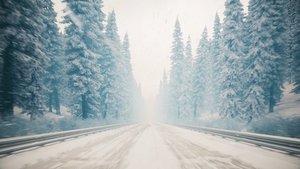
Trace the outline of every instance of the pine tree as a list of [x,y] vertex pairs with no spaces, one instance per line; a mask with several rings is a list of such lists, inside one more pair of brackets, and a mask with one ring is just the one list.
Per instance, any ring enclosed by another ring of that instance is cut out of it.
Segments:
[[2,96],[2,118],[6,119],[13,116],[13,107],[17,106],[23,109],[23,112],[27,112],[30,116],[32,120],[36,118],[37,115],[42,114],[42,110],[44,107],[44,101],[43,93],[46,89],[41,80],[45,72],[44,66],[46,66],[49,60],[44,53],[44,49],[42,45],[44,40],[41,36],[44,29],[42,9],[38,5],[39,1],[27,0],[16,1],[14,0],[9,0],[0,4],[1,17],[0,40],[1,38],[0,47],[0,53],[2,60],[2,64],[3,71],[1,85],[2,89],[0,91],[3,91]]
[[284,69],[286,64],[284,46],[284,33],[285,31],[284,20],[283,1],[278,0],[276,1],[268,1],[270,0],[261,1],[251,0],[249,3],[249,15],[247,19],[249,27],[249,47],[245,65],[245,75],[248,80],[245,92],[246,106],[248,114],[250,114],[255,117],[263,116],[265,104],[267,105],[269,114],[274,111],[274,106],[281,100],[284,77]]
[[[192,76],[192,60],[193,60],[192,56],[191,39],[189,35],[188,38],[186,45],[185,52],[185,57],[183,61],[183,68],[182,77],[183,81],[182,88],[182,94],[180,98],[179,97],[181,110],[183,116],[189,118],[193,117],[192,104],[192,79],[193,81],[191,74]],[[165,79],[165,74],[164,77]]]
[[172,116],[172,112],[169,111],[169,104],[170,106],[169,100],[170,98],[169,94],[168,77],[166,72],[164,68],[163,76],[162,80],[160,82],[158,96],[157,94],[155,106],[156,106],[157,117],[161,119],[158,120],[167,120],[171,118]]
[[176,21],[173,36],[172,52],[171,59],[170,83],[170,101],[171,105],[170,106],[170,110],[173,114],[172,113],[172,117],[175,117],[180,118],[182,112],[180,112],[181,108],[180,107],[180,103],[179,98],[181,97],[182,93],[182,86],[183,82],[182,75],[183,70],[184,50],[184,46],[182,40],[182,34],[179,21],[177,17]]
[[206,95],[205,93],[206,98],[205,100],[206,106],[206,112],[211,113],[213,113],[214,110],[213,110],[215,106],[214,101],[215,98],[214,98],[216,90],[215,88],[216,88],[214,72],[214,58],[212,54],[213,46],[213,42],[210,38],[207,45],[208,51],[208,53],[206,57],[205,56],[206,64],[206,88]]
[[172,114],[170,106],[171,106],[170,99],[170,90],[169,85],[168,76],[165,69],[164,68],[163,77],[163,78],[161,82],[161,90],[160,94],[161,93],[162,108],[162,112],[165,116],[167,120],[168,119],[172,118]]
[[261,85],[262,81],[263,71],[265,65],[263,57],[260,52],[262,43],[263,43],[259,37],[260,32],[255,30],[257,25],[255,25],[258,14],[263,9],[260,9],[260,5],[259,1],[254,0],[250,0],[248,8],[249,12],[248,16],[247,16],[245,25],[247,25],[248,29],[246,32],[247,42],[246,40],[247,48],[247,54],[245,59],[244,68],[244,76],[243,80],[245,81],[245,89],[243,93],[245,101],[245,110],[246,114],[243,117],[247,120],[252,120],[252,118],[258,118],[263,115],[264,115],[265,111],[264,95],[264,91]]
[[163,109],[163,113],[166,114],[166,117],[170,117],[171,115],[169,109],[170,111],[170,101],[169,103],[170,98],[169,87],[168,76],[165,69],[164,68],[162,83],[162,90],[161,94],[162,93]]
[[241,80],[240,73],[242,69],[244,54],[244,44],[242,39],[243,25],[243,21],[244,17],[242,5],[239,0],[226,0],[225,5],[225,10],[224,14],[225,16],[223,24],[222,39],[221,45],[222,47],[222,53],[220,56],[220,65],[222,65],[219,82],[220,96],[219,109],[220,107],[220,116],[223,118],[227,118],[229,117],[234,118],[241,115],[242,111],[242,87],[243,85]]
[[218,85],[219,83],[220,76],[221,70],[221,66],[222,66],[220,62],[221,49],[220,45],[221,41],[221,25],[219,17],[217,13],[216,12],[214,24],[213,30],[214,29],[213,33],[213,37],[211,49],[212,61],[213,70],[212,82],[211,86],[213,90],[212,97],[213,98],[212,103],[213,107],[212,112],[218,112],[218,106],[220,93]]
[[193,78],[193,82],[194,102],[194,117],[196,117],[200,114],[205,112],[207,107],[207,99],[206,94],[208,93],[206,92],[207,86],[207,78],[208,80],[207,71],[207,67],[208,61],[207,57],[209,56],[209,45],[207,32],[207,28],[205,27],[203,31],[201,39],[200,38],[199,44],[197,50],[197,54],[194,65]]
[[133,103],[134,105],[133,98],[135,96],[133,96],[135,85],[136,85],[134,77],[133,77],[131,61],[130,46],[128,35],[127,32],[124,37],[123,44],[122,44],[124,64],[124,71],[119,73],[122,73],[124,78],[123,86],[124,96],[124,102],[123,104],[124,114],[126,118],[130,118],[131,114],[133,111]]
[[121,109],[122,97],[124,97],[122,90],[123,88],[122,83],[124,80],[120,73],[124,70],[124,63],[123,57],[121,51],[121,44],[119,36],[117,32],[118,30],[116,22],[115,13],[113,10],[108,16],[107,23],[105,30],[106,40],[107,45],[105,47],[103,52],[105,56],[100,60],[102,72],[104,76],[104,80],[103,85],[100,90],[101,95],[102,113],[103,118],[105,119],[107,115],[119,119],[119,112]]
[[44,18],[43,16],[43,21],[46,27],[45,31],[42,34],[42,36],[45,40],[45,54],[50,58],[50,62],[49,67],[45,70],[47,70],[47,74],[45,78],[45,85],[51,90],[48,92],[49,98],[49,111],[52,112],[52,99],[54,96],[56,114],[60,116],[60,101],[59,94],[60,94],[59,90],[64,82],[63,74],[65,73],[63,69],[65,61],[63,57],[62,50],[63,52],[62,43],[62,34],[59,33],[59,29],[56,23],[56,14],[54,10],[53,3],[51,0],[40,1],[39,5],[43,12]]
[[84,119],[88,118],[90,116],[97,116],[96,112],[100,111],[99,102],[100,97],[98,90],[102,84],[103,77],[100,69],[99,60],[102,59],[101,50],[103,48],[104,38],[102,31],[103,27],[102,23],[104,19],[104,15],[101,10],[102,5],[102,1],[84,0],[65,0],[69,9],[68,13],[65,17],[65,23],[70,24],[65,30],[67,39],[65,53],[68,58],[67,60],[69,64],[67,73],[69,77],[68,78],[69,86],[74,97],[73,105],[72,108],[75,115],[80,116]]
[[289,73],[288,76],[292,79],[290,80],[295,86],[295,87],[292,91],[293,93],[300,94],[300,42],[300,29],[299,31],[300,23],[300,2],[296,0],[288,0],[286,4],[287,20],[286,18],[287,24],[287,32],[288,44],[287,48],[288,64],[288,69],[287,69]]

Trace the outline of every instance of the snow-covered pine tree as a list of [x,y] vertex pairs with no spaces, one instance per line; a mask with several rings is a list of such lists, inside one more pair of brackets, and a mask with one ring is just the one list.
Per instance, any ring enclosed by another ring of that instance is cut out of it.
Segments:
[[64,0],[67,4],[67,14],[65,17],[65,23],[70,24],[65,28],[66,38],[66,46],[65,53],[69,64],[67,73],[69,86],[74,97],[71,108],[74,115],[82,117],[83,120],[91,116],[97,116],[99,109],[99,101],[100,97],[98,90],[102,84],[103,77],[100,68],[99,61],[102,57],[101,52],[104,42],[104,36],[102,32],[103,26],[104,15],[101,10],[102,5],[102,1],[84,0]]
[[183,82],[182,75],[183,70],[184,50],[184,45],[182,41],[182,34],[179,21],[177,17],[175,24],[173,35],[172,54],[170,58],[171,60],[170,82],[170,110],[172,113],[171,118],[175,117],[180,118],[182,114],[181,114],[180,110],[181,110],[180,106],[180,102],[179,98],[181,97],[182,93],[182,86]]
[[164,113],[166,117],[169,118],[171,117],[170,106],[170,94],[169,89],[170,91],[169,87],[168,76],[165,69],[164,68],[162,83],[162,92],[161,90],[162,96],[162,102],[163,108],[162,106],[163,115]]
[[105,120],[108,115],[117,119],[118,119],[120,114],[119,114],[122,109],[121,105],[123,104],[124,93],[123,89],[124,89],[122,82],[124,82],[124,77],[122,77],[121,73],[124,69],[124,61],[121,48],[122,48],[120,38],[117,32],[118,30],[116,22],[115,13],[113,10],[108,16],[107,23],[105,30],[106,38],[106,45],[103,52],[103,57],[100,62],[101,64],[102,73],[104,76],[104,80],[103,85],[100,90],[101,97],[102,115]]
[[2,111],[1,109],[2,118],[6,119],[13,116],[13,107],[17,106],[23,109],[23,112],[30,114],[31,120],[35,119],[37,115],[42,114],[42,110],[44,107],[44,102],[43,91],[46,89],[42,82],[42,77],[45,73],[44,65],[45,67],[49,60],[44,53],[43,45],[43,39],[41,35],[44,29],[42,9],[38,5],[39,1],[29,0],[8,0],[1,3],[0,9],[1,13],[0,12],[1,17],[0,24],[2,25],[0,29],[0,54],[2,58],[3,70],[1,90],[0,91],[3,91],[2,96]]
[[244,87],[243,96],[245,100],[245,109],[244,120],[250,121],[254,118],[258,118],[264,115],[266,106],[264,100],[264,91],[262,87],[265,65],[265,60],[263,59],[264,55],[261,51],[262,46],[264,42],[262,41],[261,36],[261,29],[256,30],[261,26],[257,25],[260,21],[259,14],[264,11],[262,7],[260,9],[261,1],[254,0],[250,0],[248,7],[248,14],[246,18],[246,22],[247,28],[245,35],[247,38],[246,42],[247,46],[247,52],[244,64],[244,71],[243,81],[245,82]]
[[216,12],[214,24],[213,30],[214,28],[213,34],[213,38],[211,46],[211,53],[212,57],[213,75],[211,79],[212,83],[211,86],[213,90],[212,97],[212,103],[213,107],[212,112],[215,113],[219,111],[218,106],[220,93],[219,90],[219,81],[221,69],[222,64],[221,66],[220,62],[222,61],[219,61],[221,52],[220,44],[221,42],[221,25],[219,17],[217,13]]
[[222,65],[219,82],[220,95],[219,108],[219,113],[222,118],[232,118],[239,117],[242,113],[242,89],[243,85],[240,79],[242,68],[244,55],[244,45],[242,37],[243,37],[243,21],[244,17],[242,5],[240,0],[226,0],[225,5],[225,9],[224,14],[225,16],[222,28],[223,28],[222,35],[221,50],[222,50],[219,61],[221,66]]
[[124,94],[124,101],[123,105],[124,113],[124,118],[130,118],[133,110],[133,97],[134,89],[136,86],[135,80],[132,71],[131,59],[130,48],[129,50],[130,46],[129,40],[127,32],[124,37],[123,44],[122,44],[124,64],[123,66],[125,71],[119,72],[123,74],[124,80],[124,90],[123,88]]
[[211,113],[213,113],[214,105],[215,107],[214,100],[214,95],[216,91],[215,87],[216,87],[214,82],[214,58],[212,54],[213,41],[210,39],[209,38],[207,46],[208,50],[208,55],[205,57],[206,61],[206,92],[205,96],[206,96],[205,100],[206,106],[206,112]]
[[[53,103],[54,103],[57,116],[60,115],[60,94],[59,90],[64,82],[64,77],[65,73],[63,69],[64,69],[64,65],[65,59],[63,54],[62,39],[62,34],[59,33],[59,29],[56,23],[56,12],[54,11],[53,2],[50,0],[41,0],[39,5],[42,10],[44,16],[43,21],[46,27],[42,35],[45,40],[43,45],[45,46],[45,53],[50,59],[50,63],[48,68],[47,66],[47,73],[44,79],[46,85],[49,90],[48,94],[49,98],[49,104],[48,102],[49,111],[52,112],[52,107]],[[54,97],[54,102],[52,100]]]
[[252,0],[249,3],[249,16],[246,18],[249,26],[249,47],[245,65],[245,74],[248,81],[245,92],[246,106],[248,113],[252,114],[258,117],[264,114],[261,94],[263,95],[264,103],[269,108],[268,112],[270,113],[274,111],[274,107],[280,100],[282,96],[282,92],[286,62],[284,49],[285,45],[284,35],[285,31],[284,20],[284,6],[283,1],[279,0],[274,1],[266,0],[262,1]]
[[193,74],[193,89],[194,97],[193,95],[194,111],[194,116],[195,118],[206,111],[206,105],[208,105],[204,102],[207,102],[206,98],[207,98],[206,94],[207,84],[207,68],[208,60],[207,58],[209,54],[209,44],[207,32],[207,28],[205,27],[203,31],[202,36],[199,42],[196,54],[197,54],[195,60]]
[[284,7],[285,7],[285,13],[286,33],[285,31],[286,39],[286,44],[285,42],[286,48],[286,57],[287,61],[286,74],[286,81],[289,81],[287,82],[292,83],[294,75],[293,66],[293,47],[295,43],[295,41],[298,41],[294,38],[295,30],[295,26],[297,26],[297,8],[300,8],[298,7],[297,6],[297,0],[287,0]]
[[291,80],[290,80],[295,86],[295,87],[292,91],[293,93],[300,94],[300,42],[300,28],[299,30],[300,24],[300,2],[297,0],[288,0],[286,4],[286,8],[287,16],[286,20],[287,22],[287,30],[288,46],[287,51],[288,49],[287,57],[288,55],[288,68],[287,68],[289,72],[288,77],[290,74]]
[[[188,38],[186,45],[185,52],[185,57],[183,61],[183,67],[182,78],[183,82],[182,87],[182,94],[180,98],[180,106],[182,114],[182,116],[187,118],[191,118],[193,117],[193,113],[192,108],[193,110],[192,99],[192,94],[193,96],[192,89],[192,79],[193,81],[191,74],[192,76],[192,60],[193,62],[192,54],[191,39],[189,35]],[[164,78],[165,76],[165,71],[164,73]]]
[[159,90],[158,95],[157,95],[155,104],[156,108],[156,113],[157,113],[156,117],[160,119],[158,120],[167,120],[171,118],[171,112],[169,112],[169,96],[168,79],[167,74],[164,68],[163,76],[162,80],[160,82],[159,86]]

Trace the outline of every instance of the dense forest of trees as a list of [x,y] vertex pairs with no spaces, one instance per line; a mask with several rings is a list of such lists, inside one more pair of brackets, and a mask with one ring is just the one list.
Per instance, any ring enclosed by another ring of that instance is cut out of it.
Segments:
[[100,118],[131,119],[140,111],[143,104],[143,99],[141,95],[141,88],[137,84],[132,74],[129,38],[126,34],[122,43],[119,36],[114,10],[109,15],[105,23],[105,15],[102,11],[102,0],[63,0],[67,5],[63,22],[67,25],[64,33],[60,33],[56,22],[56,14],[51,0],[8,0],[0,2],[0,81],[0,90],[1,94],[0,103],[1,118],[8,121],[14,117],[14,107],[18,107],[28,114],[32,120],[42,116],[47,109],[51,113],[54,108],[57,115],[61,114],[60,108],[62,104],[68,107],[72,114],[83,119],[92,118]]
[[241,122],[249,122],[253,119],[258,119],[270,113],[274,112],[274,107],[281,100],[283,93],[283,83],[288,82],[294,84],[295,88],[291,91],[299,95],[300,91],[300,37],[299,39],[300,32],[299,28],[300,24],[300,2],[297,0],[250,0],[248,6],[248,14],[243,13],[243,6],[239,0],[226,0],[223,23],[221,23],[218,15],[216,15],[214,23],[213,35],[212,39],[208,39],[207,28],[204,29],[196,51],[196,55],[192,61],[190,36],[184,49],[184,47],[180,25],[178,17],[176,21],[173,36],[173,41],[171,58],[171,67],[169,79],[166,72],[164,73],[156,103],[158,113],[166,119],[196,119],[203,113],[218,113],[222,119],[234,119]]

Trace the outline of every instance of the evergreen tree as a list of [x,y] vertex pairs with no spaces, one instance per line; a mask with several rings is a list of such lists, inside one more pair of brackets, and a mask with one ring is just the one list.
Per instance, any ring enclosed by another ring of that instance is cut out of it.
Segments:
[[162,113],[165,115],[166,119],[168,119],[172,118],[172,114],[170,107],[171,103],[170,102],[170,91],[169,87],[168,76],[164,68],[163,77],[163,78],[161,82],[161,89],[160,94],[161,92],[162,109]]
[[286,64],[284,46],[284,34],[285,30],[284,23],[283,1],[278,0],[274,1],[267,0],[263,1],[251,0],[249,3],[249,16],[246,18],[249,26],[249,38],[250,42],[245,64],[245,75],[248,80],[245,87],[246,87],[245,94],[247,113],[254,117],[258,117],[264,114],[264,110],[265,105],[268,105],[268,112],[270,113],[274,111],[274,107],[280,100],[282,96],[282,91],[284,79],[284,71]]
[[158,120],[167,120],[171,118],[172,116],[172,112],[169,111],[169,92],[168,79],[166,71],[164,69],[163,76],[163,77],[161,81],[160,80],[159,91],[156,100],[155,107],[156,105],[157,114],[158,112],[157,117],[161,118]]
[[300,42],[300,29],[299,31],[300,23],[300,2],[296,0],[288,0],[286,4],[287,20],[286,18],[287,24],[287,32],[288,44],[287,49],[288,63],[288,67],[287,71],[289,72],[288,77],[291,77],[290,81],[295,85],[295,87],[292,91],[293,93],[300,94]]
[[220,93],[218,85],[221,71],[221,66],[222,66],[220,62],[221,49],[220,45],[221,41],[221,25],[220,20],[218,14],[216,14],[214,24],[213,38],[212,42],[211,51],[213,68],[212,82],[211,86],[213,90],[212,97],[213,98],[212,103],[213,107],[212,112],[218,112],[218,106]]
[[170,97],[169,88],[168,77],[166,72],[164,68],[162,83],[162,89],[161,91],[162,95],[163,113],[167,115],[166,116],[168,119],[171,115],[169,109],[170,111],[170,103],[169,101]]
[[[186,45],[185,52],[185,57],[183,61],[183,68],[182,77],[183,81],[182,88],[182,94],[180,98],[179,98],[182,115],[182,116],[190,118],[191,117],[193,117],[192,106],[192,80],[193,80],[191,76],[192,74],[192,60],[193,60],[192,56],[191,39],[189,35],[188,38]],[[165,77],[166,76],[164,71],[164,79]]]
[[222,53],[220,56],[220,66],[222,64],[219,82],[220,96],[219,109],[220,107],[220,115],[223,119],[229,117],[234,118],[241,115],[242,111],[242,88],[243,84],[240,79],[243,62],[244,54],[244,44],[242,39],[243,27],[243,21],[244,17],[242,5],[239,0],[226,0],[225,5],[225,9],[224,14],[225,16],[223,24],[222,39],[221,45],[222,47]]
[[293,72],[293,47],[295,43],[295,37],[294,39],[295,33],[295,29],[297,17],[297,0],[287,0],[289,1],[286,1],[284,8],[285,7],[286,29],[287,29],[285,33],[286,35],[286,44],[285,42],[286,52],[287,65],[286,72],[286,81],[289,81],[287,82],[292,83],[294,75]]
[[214,103],[214,98],[216,90],[216,85],[214,79],[215,81],[214,72],[214,58],[212,54],[213,46],[213,41],[210,39],[209,39],[207,44],[208,52],[207,56],[205,57],[206,69],[206,77],[205,90],[206,88],[205,100],[206,106],[205,104],[206,110],[206,112],[211,113],[213,113],[214,110],[213,110],[216,105]]
[[181,97],[182,93],[182,86],[183,82],[182,75],[183,70],[184,50],[184,46],[182,40],[182,34],[179,21],[177,17],[176,21],[173,36],[172,52],[171,59],[170,83],[170,101],[171,105],[170,106],[170,110],[173,114],[170,116],[180,118],[181,116],[180,100],[178,99]]
[[134,89],[136,85],[133,75],[132,70],[131,60],[130,47],[128,36],[127,32],[124,37],[122,48],[123,50],[124,67],[124,71],[120,72],[124,78],[123,86],[124,98],[123,106],[124,112],[124,117],[126,118],[130,118],[131,114],[133,111],[133,106],[134,102],[133,101],[133,97]]
[[100,90],[101,98],[102,110],[102,115],[105,120],[107,115],[119,119],[119,112],[121,109],[121,104],[123,95],[122,91],[124,88],[122,83],[124,79],[121,75],[121,73],[124,69],[123,65],[125,64],[121,61],[124,61],[121,51],[121,44],[119,36],[117,32],[118,30],[116,23],[115,12],[113,11],[108,15],[107,24],[105,29],[106,41],[107,45],[105,47],[103,52],[104,56],[100,61],[101,65],[102,73],[104,76],[104,80],[103,85]]
[[43,14],[42,10],[39,6],[39,1],[27,0],[21,0],[17,1],[13,0],[9,0],[1,3],[0,10],[1,19],[0,22],[1,25],[0,30],[0,53],[2,60],[2,79],[1,83],[2,99],[2,111],[1,109],[2,118],[6,119],[13,116],[13,107],[17,106],[23,109],[23,112],[30,114],[31,119],[35,119],[37,115],[42,114],[42,110],[44,107],[44,101],[43,93],[46,89],[41,80],[45,72],[44,66],[50,61],[44,53],[44,49],[42,45],[44,40],[41,35],[45,27],[43,23]]
[[200,114],[205,112],[206,110],[206,105],[207,99],[206,95],[207,83],[208,76],[207,75],[207,68],[208,60],[207,58],[209,54],[209,45],[207,32],[207,28],[205,27],[203,31],[202,36],[199,42],[199,44],[197,50],[197,54],[194,65],[193,77],[193,81],[194,103],[194,117],[196,117]]
[[264,70],[263,70],[265,65],[263,57],[259,51],[263,42],[258,38],[260,33],[254,29],[258,28],[252,24],[258,23],[255,20],[260,18],[257,18],[260,10],[260,2],[256,0],[250,0],[248,8],[249,13],[246,19],[247,22],[244,24],[248,26],[247,34],[246,32],[247,41],[245,41],[247,45],[247,53],[244,65],[245,71],[243,80],[245,81],[244,92],[245,106],[245,110],[246,114],[244,116],[245,119],[252,120],[252,118],[257,118],[264,115],[265,111],[264,95],[264,91],[261,85],[263,83],[262,78]]
[[54,3],[50,0],[43,0],[39,5],[43,12],[44,18],[43,16],[43,21],[46,27],[45,31],[42,34],[42,36],[45,40],[44,47],[45,45],[45,53],[50,59],[50,63],[47,69],[47,74],[45,78],[45,85],[51,90],[48,92],[49,98],[49,111],[52,112],[52,99],[54,96],[56,114],[60,116],[60,100],[59,96],[60,92],[59,91],[64,81],[63,74],[64,76],[64,69],[63,71],[65,61],[63,57],[62,50],[63,52],[62,43],[62,34],[59,33],[59,29],[56,23],[56,14],[53,7]]
[[65,30],[67,39],[65,53],[68,58],[67,60],[69,64],[67,73],[68,75],[69,86],[74,97],[74,99],[72,108],[75,115],[80,116],[84,119],[88,118],[90,116],[98,116],[95,114],[99,111],[99,101],[100,97],[98,90],[102,83],[103,76],[101,75],[100,66],[98,61],[102,58],[101,52],[104,42],[104,35],[102,34],[104,15],[101,10],[102,5],[102,1],[84,0],[65,0],[69,9],[68,13],[65,17],[65,23],[70,24]]

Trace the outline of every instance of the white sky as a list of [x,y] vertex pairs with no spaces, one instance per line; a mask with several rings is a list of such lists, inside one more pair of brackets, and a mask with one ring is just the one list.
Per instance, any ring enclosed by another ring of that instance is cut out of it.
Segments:
[[[104,7],[102,9],[106,16],[114,9],[116,14],[116,18],[120,36],[122,40],[125,33],[127,30],[129,36],[133,70],[133,73],[137,82],[141,83],[143,96],[144,96],[149,111],[153,111],[152,110],[159,87],[159,83],[162,78],[164,67],[168,72],[170,69],[170,60],[172,40],[172,36],[176,18],[178,16],[180,22],[185,44],[189,34],[192,40],[192,48],[194,55],[203,30],[206,25],[207,27],[209,36],[212,36],[213,25],[216,12],[218,12],[222,23],[223,19],[223,13],[225,0],[103,0]],[[61,11],[64,7],[60,0],[52,0],[55,4],[55,9],[58,13],[58,20],[61,21],[62,12]],[[247,10],[248,0],[241,0],[245,10]]]

